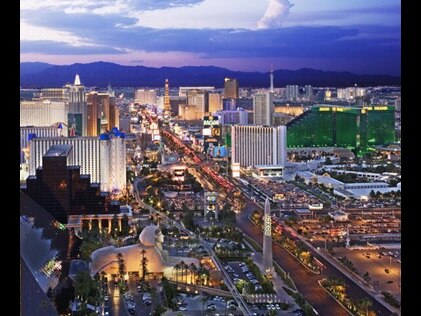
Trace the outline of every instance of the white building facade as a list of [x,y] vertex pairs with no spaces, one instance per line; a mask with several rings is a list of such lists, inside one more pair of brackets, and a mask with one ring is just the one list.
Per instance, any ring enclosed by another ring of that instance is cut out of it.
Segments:
[[52,145],[59,144],[69,144],[73,146],[72,155],[74,165],[79,165],[81,174],[90,174],[92,182],[101,184],[101,191],[123,190],[126,186],[126,155],[124,133],[119,132],[114,135],[103,134],[99,137],[66,137],[44,138],[35,138],[31,140],[29,145],[30,149],[29,175],[35,175],[36,169],[42,165],[42,157]]
[[138,104],[144,105],[148,104],[155,105],[157,104],[157,94],[156,90],[152,90],[138,89],[135,93],[135,102],[140,103]]
[[68,110],[65,102],[57,102],[46,100],[40,100],[36,101],[20,101],[20,126],[50,126],[58,122],[67,122],[67,116]]
[[20,163],[28,162],[30,162],[25,160],[24,150],[28,148],[29,140],[29,135],[34,136],[34,134],[38,137],[59,137],[59,130],[57,127],[53,126],[23,126],[25,127],[20,127]]
[[246,167],[258,165],[264,165],[285,166],[286,160],[286,126],[270,127],[265,126],[239,125],[233,125],[231,128],[231,137],[232,145],[231,149],[232,155],[232,163],[239,163],[241,167]]

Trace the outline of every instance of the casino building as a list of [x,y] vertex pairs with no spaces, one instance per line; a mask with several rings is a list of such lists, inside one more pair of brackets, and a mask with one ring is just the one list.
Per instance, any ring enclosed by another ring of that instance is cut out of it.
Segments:
[[395,142],[395,133],[394,106],[366,106],[362,108],[330,105],[317,105],[295,118],[287,124],[287,143],[289,148],[310,147],[324,147],[335,146],[353,149],[357,154],[361,154],[378,145]]

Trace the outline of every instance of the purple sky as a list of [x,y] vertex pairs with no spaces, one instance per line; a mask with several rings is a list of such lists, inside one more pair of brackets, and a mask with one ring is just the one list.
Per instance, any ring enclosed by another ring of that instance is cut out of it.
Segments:
[[400,0],[363,0],[343,1],[321,0],[249,0],[73,0],[21,0],[21,61],[36,61],[57,64],[70,64],[78,62],[108,61],[126,65],[165,66],[210,65],[225,67],[234,70],[267,71],[272,64],[275,69],[296,69],[307,67],[325,70],[343,70],[360,73],[400,75],[401,53],[401,11]]

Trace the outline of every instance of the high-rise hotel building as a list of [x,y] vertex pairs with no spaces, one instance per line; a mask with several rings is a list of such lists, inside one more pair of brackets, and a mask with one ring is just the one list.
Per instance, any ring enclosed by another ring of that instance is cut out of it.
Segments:
[[239,96],[239,83],[237,79],[225,78],[224,81],[224,98],[231,99],[237,99]]
[[35,138],[31,139],[29,146],[30,150],[29,175],[35,175],[38,167],[42,166],[42,157],[52,145],[67,144],[72,145],[73,149],[71,153],[72,159],[74,165],[79,165],[81,174],[90,174],[92,182],[101,183],[101,191],[123,190],[126,186],[126,163],[125,134],[118,131],[114,131],[107,134],[102,134],[98,137],[69,137]]
[[286,158],[286,127],[284,126],[273,127],[246,125],[233,125],[231,128],[231,140],[232,144],[231,148],[232,152],[232,164],[239,163],[241,167],[246,167],[260,165],[285,166]]
[[64,126],[68,128],[68,135],[73,136],[87,136],[87,109],[85,88],[80,81],[79,75],[76,75],[74,84],[67,84],[62,88],[58,88],[42,89],[40,97],[31,101],[20,101],[20,126],[50,126],[56,123],[64,123]]
[[265,93],[254,94],[253,98],[254,120],[254,125],[259,125],[272,126],[273,124],[274,103],[273,102],[273,92],[267,92]]

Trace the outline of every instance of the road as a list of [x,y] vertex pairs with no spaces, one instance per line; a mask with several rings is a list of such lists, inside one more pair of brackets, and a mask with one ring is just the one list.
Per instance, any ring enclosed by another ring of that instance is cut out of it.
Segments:
[[[318,256],[317,257],[326,267],[322,275],[317,275],[310,272],[305,268],[291,255],[283,248],[273,242],[273,259],[285,270],[289,272],[298,290],[321,315],[349,315],[349,313],[342,307],[327,293],[319,285],[317,281],[325,277],[334,277],[344,279],[347,285],[347,293],[355,300],[367,298],[367,294],[350,280],[342,273],[325,260]],[[261,246],[263,246],[263,232],[247,218],[256,209],[262,208],[247,198],[245,198],[247,203],[241,213],[237,215],[237,222],[238,226],[242,231],[253,239]],[[379,303],[372,299],[373,304],[373,308],[378,316],[383,315],[391,315],[392,313]]]
[[[323,272],[323,275],[317,275],[310,272],[304,267],[290,254],[284,248],[273,242],[273,258],[285,271],[289,272],[298,290],[321,315],[349,315],[349,312],[331,297],[317,282],[324,277],[334,277],[343,279],[347,286],[347,292],[350,297],[356,301],[368,298],[368,294],[338,269],[322,258],[311,251],[326,267]],[[263,234],[261,230],[251,222],[248,218],[252,211],[257,209],[261,210],[263,208],[244,195],[246,204],[240,213],[236,215],[237,221],[237,227],[254,240],[261,246],[263,246]],[[392,315],[390,311],[374,299],[370,298],[371,302],[373,303],[372,308],[378,316],[385,315]],[[220,186],[216,186],[219,192],[224,191]],[[196,173],[200,176],[204,173]],[[230,182],[231,186],[237,187]],[[181,147],[184,145],[177,144]]]
[[123,298],[120,294],[120,291],[118,287],[114,286],[114,282],[110,281],[108,283],[108,290],[109,296],[108,294],[109,300],[104,304],[108,304],[110,312],[110,316],[123,316],[128,315],[127,311],[125,307],[125,302]]

